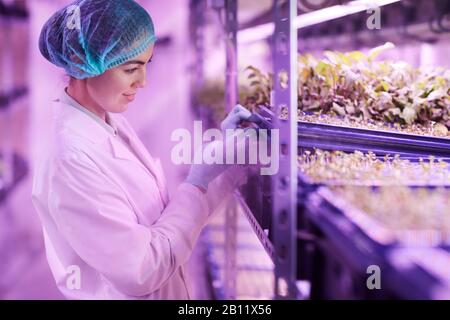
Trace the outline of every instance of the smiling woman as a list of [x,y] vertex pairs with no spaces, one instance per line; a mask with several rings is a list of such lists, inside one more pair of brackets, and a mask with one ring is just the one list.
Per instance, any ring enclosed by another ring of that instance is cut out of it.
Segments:
[[52,16],[42,30],[39,44],[40,50],[44,57],[55,65],[63,67],[71,78],[67,91],[71,97],[91,112],[106,121],[106,112],[118,113],[125,111],[129,102],[133,101],[137,90],[145,86],[146,72],[146,63],[151,59],[156,39],[153,22],[147,12],[134,1],[121,1],[117,6],[109,1],[93,0],[91,1],[77,1]]
[[154,45],[152,44],[142,53],[131,61],[129,61],[117,67],[108,70],[98,76],[85,79],[81,79],[71,78],[69,85],[66,92],[79,103],[102,119],[106,121],[106,112],[119,113],[126,111],[128,104],[134,100],[138,89],[143,88],[146,83],[146,64],[150,61],[153,54]]
[[[145,85],[147,64],[151,61],[156,39],[152,20],[147,12],[133,0],[78,0],[54,14],[43,27],[39,45],[42,55],[53,64],[64,69],[71,78],[68,86],[56,101],[56,119],[52,124],[52,138],[47,142],[48,148],[35,165],[33,188],[33,201],[43,226],[48,261],[58,287],[66,297],[76,299],[185,299],[190,297],[183,268],[191,253],[198,237],[210,214],[220,202],[218,189],[222,200],[231,193],[245,173],[245,169],[235,166],[193,165],[188,179],[180,185],[173,197],[169,200],[164,174],[160,162],[150,155],[126,119],[121,114]],[[208,184],[220,175],[219,184],[213,192],[208,192]],[[236,114],[233,118],[237,125],[240,119]],[[73,269],[78,275],[72,278]]]

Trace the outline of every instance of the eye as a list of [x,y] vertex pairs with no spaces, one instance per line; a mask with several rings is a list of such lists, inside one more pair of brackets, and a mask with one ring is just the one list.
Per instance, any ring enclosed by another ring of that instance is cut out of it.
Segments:
[[134,73],[138,68],[134,68],[125,70],[124,69],[125,73],[130,74]]

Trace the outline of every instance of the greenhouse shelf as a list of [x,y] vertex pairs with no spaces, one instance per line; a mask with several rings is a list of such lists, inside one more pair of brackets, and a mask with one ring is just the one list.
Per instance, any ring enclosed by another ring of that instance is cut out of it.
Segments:
[[[423,248],[430,250],[438,250],[441,255],[447,255],[450,264],[450,242],[441,241],[432,234],[425,232],[409,233],[408,242],[398,240],[392,235],[387,235],[387,231],[377,229],[377,224],[369,221],[369,227],[362,228],[345,214],[345,201],[333,195],[326,183],[313,183],[304,173],[299,173],[298,178],[297,209],[297,248],[299,259],[297,267],[297,277],[301,280],[309,280],[312,284],[311,297],[317,299],[328,298],[354,298],[381,299],[391,298],[414,299],[427,299],[436,298],[436,291],[445,291],[449,287],[446,282],[450,280],[450,274],[447,279],[443,273],[431,272],[423,268],[417,261],[411,263],[411,267],[406,271],[398,270],[389,260],[391,255],[400,250]],[[248,204],[254,203],[255,199],[244,199],[240,197],[240,203],[257,237],[273,260],[273,246],[271,235],[266,233],[261,226],[261,213],[251,211]],[[344,289],[333,287],[332,280],[328,279],[335,268],[345,268],[348,278],[362,286],[352,288],[349,292],[356,290],[351,297],[346,297],[337,295]],[[382,292],[367,290],[365,282],[367,278],[366,268],[371,265],[378,265],[383,270],[383,280],[393,286]],[[450,189],[450,183],[432,184],[423,182],[406,185],[394,185],[412,188],[441,188]],[[383,185],[364,185],[360,185],[376,189]],[[368,218],[359,216],[356,220],[360,221]],[[331,285],[327,290],[322,286]],[[265,225],[270,230],[270,223]]]
[[274,248],[272,243],[267,232],[261,227],[261,223],[255,217],[254,213],[250,210],[242,196],[238,192],[237,197],[239,203],[253,230],[260,241],[263,247],[271,259],[274,260]]
[[[442,298],[442,292],[448,299],[450,277],[440,268],[434,268],[440,270],[427,270],[420,259],[412,259],[410,255],[400,253],[415,250],[424,250],[428,255],[435,250],[443,257],[443,265],[450,261],[450,252],[443,250],[440,244],[433,241],[433,237],[419,231],[413,231],[409,242],[399,241],[395,236],[360,214],[351,213],[352,209],[347,207],[344,200],[334,196],[332,192],[325,187],[321,187],[315,192],[310,194],[305,204],[307,217],[315,226],[318,239],[316,243],[318,250],[314,258],[313,265],[317,281],[312,280],[313,297],[326,299],[333,298],[372,298],[431,299]],[[366,285],[367,273],[367,266],[375,265],[380,268],[382,277],[383,290],[369,290]],[[332,279],[348,279],[346,284],[338,283]],[[339,296],[343,292],[347,292],[350,296]]]
[[[254,189],[254,184],[244,186],[237,195],[238,201],[260,241],[269,255],[273,258],[274,251],[271,242],[271,237],[266,230],[269,230],[271,225],[271,213],[269,209],[262,204],[270,200],[267,191],[256,190],[256,192],[248,193],[248,189]],[[361,183],[357,181],[347,181],[340,183],[314,182],[308,176],[299,171],[297,179],[298,183],[297,198],[297,204],[300,205],[304,204],[310,194],[318,191],[321,187],[336,186],[349,186],[370,187],[374,189],[385,186],[394,187],[423,188],[433,189],[440,188],[450,189],[450,181],[444,181],[435,183],[427,181],[417,181],[410,183],[385,183],[381,182]],[[264,179],[264,177],[252,177],[248,180],[259,178]],[[302,211],[298,211],[299,216]]]
[[18,87],[5,94],[0,95],[0,110],[9,108],[15,101],[27,95],[28,93],[28,88],[26,87]]
[[[250,224],[244,216],[240,215],[238,219],[238,225],[237,234],[239,241],[236,248],[237,276],[239,280],[236,289],[236,299],[271,299],[273,284],[273,263],[256,237]],[[221,300],[227,299],[227,294],[225,286],[225,261],[226,257],[225,252],[225,235],[223,231],[224,222],[224,217],[215,217],[202,236],[204,244],[206,245],[206,260],[214,298]]]
[[[298,147],[310,149],[315,148],[326,150],[337,150],[347,152],[352,152],[357,150],[363,152],[372,152],[377,155],[398,154],[403,158],[416,159],[432,156],[438,157],[446,161],[450,161],[450,139],[447,138],[405,133],[393,131],[358,128],[313,122],[298,121],[297,125],[298,137]],[[252,116],[254,122],[264,129],[273,129],[272,122],[273,113],[267,108],[259,105],[258,112]]]
[[[0,171],[0,205],[6,200],[8,196],[21,181],[25,178],[28,173],[28,166],[26,160],[19,155],[15,154],[13,156],[13,171],[14,175],[12,178],[12,184],[8,186],[3,184],[2,180],[2,176]],[[0,160],[2,157],[0,154]]]
[[446,161],[450,160],[450,139],[436,137],[408,134],[396,132],[355,128],[307,122],[299,122],[298,127],[298,139],[299,147],[306,148],[316,148],[328,150],[337,150],[351,152],[358,150],[364,152],[372,152],[378,155],[392,154],[398,154],[403,157],[409,157],[416,158],[433,156],[441,158]]
[[[397,154],[404,158],[417,159],[432,156],[438,157],[446,161],[450,161],[450,138],[437,137],[399,132],[392,130],[378,130],[357,128],[313,122],[297,121],[298,141],[298,146],[301,148],[311,149],[336,150],[347,152],[352,152],[357,150],[363,152],[372,152],[378,155]],[[272,122],[273,113],[267,107],[259,106],[258,113],[252,116],[257,124],[264,129],[273,129]]]
[[[272,56],[274,81],[270,104],[283,115],[285,110],[289,121],[279,120],[278,116],[262,115],[265,120],[274,120],[273,126],[261,120],[262,128],[279,128],[280,146],[285,147],[280,162],[279,173],[271,178],[251,176],[248,184],[242,188],[238,201],[255,234],[274,263],[275,299],[298,299],[299,295],[291,289],[296,280],[308,280],[311,284],[310,298],[351,298],[384,299],[388,298],[419,299],[433,299],[450,296],[450,272],[446,273],[442,267],[428,265],[426,257],[433,254],[441,256],[440,265],[450,265],[450,246],[446,243],[436,243],[432,246],[422,247],[387,236],[388,241],[357,224],[340,204],[340,200],[326,184],[311,182],[297,167],[298,156],[305,150],[319,149],[333,151],[374,153],[377,157],[398,155],[403,159],[414,161],[431,157],[450,162],[450,139],[392,131],[385,131],[302,121],[297,122],[298,95],[296,71],[298,50],[303,43],[299,41],[304,34],[297,32],[298,1],[293,0],[285,1],[275,0],[271,10],[241,25],[239,29],[241,38],[261,39],[260,24],[269,23],[275,25],[270,48]],[[382,271],[382,290],[369,290],[366,285],[367,269],[371,265],[378,265]],[[234,20],[227,22],[224,29],[231,34],[228,44],[234,42],[238,27]],[[227,102],[237,94],[236,86],[226,86]],[[236,76],[236,71],[227,59],[226,74]],[[288,284],[288,295],[280,294],[280,283]],[[232,50],[227,50],[228,58],[236,56],[236,43],[233,43]],[[237,7],[223,6],[224,11],[235,15]],[[408,185],[412,188],[421,187],[435,188],[443,186],[426,184],[422,185]],[[233,225],[231,229],[231,236],[239,230]],[[423,238],[417,235],[417,243]],[[315,23],[320,26],[324,19]],[[234,237],[230,236],[230,242],[234,241]],[[289,81],[283,82],[285,76]]]

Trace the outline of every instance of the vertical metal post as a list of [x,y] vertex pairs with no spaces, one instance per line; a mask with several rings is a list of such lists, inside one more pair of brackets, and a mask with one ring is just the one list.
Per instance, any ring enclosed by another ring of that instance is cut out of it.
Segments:
[[[226,57],[226,86],[225,90],[226,98],[226,111],[230,111],[236,104],[238,95],[237,74],[237,29],[238,25],[237,16],[237,0],[225,0],[225,35]],[[225,277],[226,299],[236,299],[236,289],[237,267],[236,256],[237,248],[236,244],[237,240],[237,207],[231,203],[227,206],[225,220]],[[229,200],[234,201],[234,199]]]
[[[189,6],[190,10],[189,24],[190,30],[190,42],[192,46],[192,53],[193,57],[192,61],[191,70],[194,75],[192,78],[192,87],[194,91],[200,88],[204,83],[204,43],[205,41],[204,36],[205,22],[206,0],[190,0]],[[195,101],[195,95],[192,95],[192,105],[197,105],[197,101]]]
[[[297,109],[298,94],[297,89],[297,31],[294,25],[294,21],[297,14],[297,0],[275,0],[274,6],[275,16],[274,51],[274,87],[275,127],[279,128],[280,144],[280,161],[278,174],[273,176],[273,209],[272,228],[274,245],[276,254],[275,273],[275,299],[293,299],[297,298],[296,278],[297,260],[296,236],[297,220]],[[288,121],[279,120],[280,112],[287,113]]]
[[238,97],[237,68],[237,30],[238,26],[237,15],[237,0],[226,0],[225,7],[225,19],[226,27],[225,25],[226,38],[225,36],[226,44],[226,108],[228,112],[236,105]]
[[[12,185],[14,177],[12,135],[11,106],[9,102],[7,102],[6,109],[0,113],[0,116],[3,116],[3,126],[0,133],[3,137],[3,145],[1,150],[0,148],[0,153],[2,153],[4,170],[3,182],[7,189]],[[13,91],[12,74],[12,62],[13,58],[11,50],[8,50],[7,45],[3,45],[4,52],[2,56],[2,61],[0,61],[0,66],[4,77],[0,79],[0,94],[3,94],[7,96],[7,101],[10,101],[10,95]],[[0,27],[2,28],[4,44],[10,44],[12,40],[10,40],[12,29],[11,17],[3,17],[0,21]]]

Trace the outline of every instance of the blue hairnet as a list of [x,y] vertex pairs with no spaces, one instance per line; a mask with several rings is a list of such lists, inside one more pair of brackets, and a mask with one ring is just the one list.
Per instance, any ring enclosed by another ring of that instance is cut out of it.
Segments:
[[40,52],[49,61],[57,66],[64,68],[69,75],[78,79],[82,79],[97,76],[139,55],[147,49],[150,44],[154,43],[156,39],[153,22],[146,10],[133,0],[78,0],[57,12],[46,22],[40,34],[39,45]]

